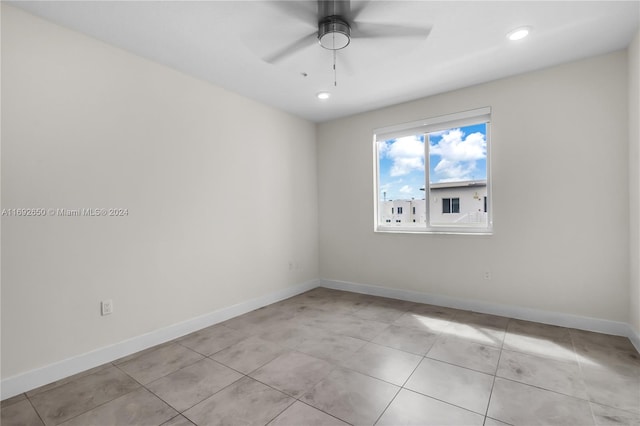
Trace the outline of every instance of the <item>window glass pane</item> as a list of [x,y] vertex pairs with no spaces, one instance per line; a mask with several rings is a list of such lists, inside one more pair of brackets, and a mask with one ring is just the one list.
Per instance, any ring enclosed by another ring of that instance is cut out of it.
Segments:
[[419,135],[391,139],[377,143],[378,179],[379,179],[378,194],[379,205],[378,210],[378,223],[388,225],[407,227],[426,227],[425,174],[425,135]]
[[442,201],[442,213],[451,213],[450,206],[450,198],[443,198]]
[[451,212],[454,213],[460,213],[460,199],[458,198],[454,198],[452,199],[452,203]]
[[[431,225],[480,226],[488,226],[488,217],[484,205],[484,199],[487,195],[487,152],[486,123],[450,129],[428,134],[429,152],[429,194],[431,217]],[[445,209],[445,200],[449,206]]]

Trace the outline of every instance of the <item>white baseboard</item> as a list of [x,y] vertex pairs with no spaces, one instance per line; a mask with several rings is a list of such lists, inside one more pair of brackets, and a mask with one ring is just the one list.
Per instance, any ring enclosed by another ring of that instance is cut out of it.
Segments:
[[640,332],[636,330],[630,325],[628,325],[628,332],[627,336],[638,352],[640,352]]
[[385,297],[402,300],[467,310],[554,325],[627,337],[640,353],[640,335],[627,323],[556,312],[546,311],[516,306],[499,304],[470,299],[465,299],[399,289],[342,281],[322,279],[320,283],[321,286],[334,289]]
[[0,383],[0,399],[3,400],[44,385],[118,359],[136,352],[171,340],[251,311],[310,290],[320,285],[320,280],[313,280],[301,284],[283,289],[270,294],[233,305],[216,311],[138,336],[36,369],[4,379]]

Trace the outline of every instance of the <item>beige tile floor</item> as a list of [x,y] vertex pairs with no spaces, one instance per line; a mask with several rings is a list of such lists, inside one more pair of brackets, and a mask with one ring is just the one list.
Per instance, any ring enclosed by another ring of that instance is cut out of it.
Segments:
[[618,337],[452,309],[319,288],[77,375],[1,402],[1,426],[56,425],[173,425],[383,425],[620,425],[640,425],[640,357],[627,338]]

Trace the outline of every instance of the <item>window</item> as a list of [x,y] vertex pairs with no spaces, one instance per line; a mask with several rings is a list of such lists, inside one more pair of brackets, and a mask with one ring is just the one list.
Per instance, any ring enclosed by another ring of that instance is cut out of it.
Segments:
[[[476,233],[490,234],[492,230],[492,210],[488,200],[492,199],[490,193],[490,107],[473,110],[375,130],[375,181],[376,231],[387,232],[421,232]],[[388,211],[393,215],[395,205],[398,214],[402,214],[404,208],[400,204],[410,209],[412,216],[406,221],[389,222]]]
[[460,213],[460,199],[458,198],[443,198],[442,201],[443,201],[442,206],[442,212],[443,214],[454,213]]

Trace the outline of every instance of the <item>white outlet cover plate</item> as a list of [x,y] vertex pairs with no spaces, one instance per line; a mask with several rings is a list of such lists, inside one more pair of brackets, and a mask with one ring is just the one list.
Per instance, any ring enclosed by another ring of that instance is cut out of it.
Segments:
[[112,300],[106,300],[101,302],[101,312],[102,316],[111,314],[113,311],[113,304]]

